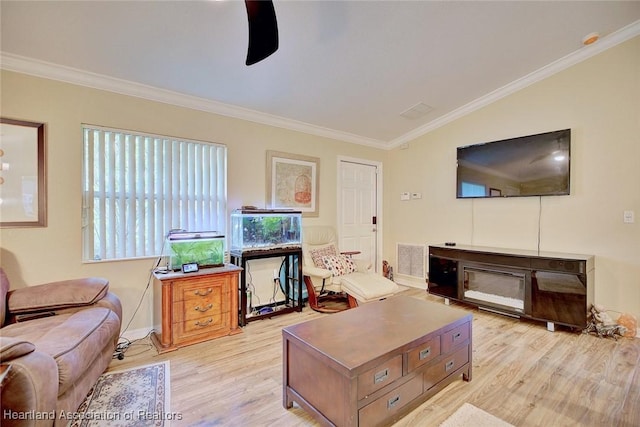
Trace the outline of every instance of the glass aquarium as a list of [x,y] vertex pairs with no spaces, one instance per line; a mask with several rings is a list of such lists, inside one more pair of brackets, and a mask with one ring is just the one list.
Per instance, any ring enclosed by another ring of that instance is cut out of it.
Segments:
[[220,266],[224,265],[224,235],[221,235],[216,232],[173,232],[168,235],[167,242],[169,250],[169,269],[174,270],[180,270],[183,264],[190,263],[197,263],[200,268]]
[[273,210],[263,209],[240,209],[232,212],[231,217],[231,231],[232,235],[231,246],[231,251],[267,250],[267,249],[301,247],[301,221],[302,215],[301,211],[282,209]]

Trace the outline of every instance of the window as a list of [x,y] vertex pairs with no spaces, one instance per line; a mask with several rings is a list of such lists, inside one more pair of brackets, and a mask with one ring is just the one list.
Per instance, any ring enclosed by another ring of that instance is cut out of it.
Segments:
[[226,228],[226,147],[218,144],[131,132],[87,125],[83,125],[83,260],[106,260],[161,256],[167,233],[173,229],[182,229],[190,231],[217,231],[224,235]]
[[484,185],[467,182],[462,182],[461,187],[461,193],[462,197],[481,197],[486,195],[486,189]]

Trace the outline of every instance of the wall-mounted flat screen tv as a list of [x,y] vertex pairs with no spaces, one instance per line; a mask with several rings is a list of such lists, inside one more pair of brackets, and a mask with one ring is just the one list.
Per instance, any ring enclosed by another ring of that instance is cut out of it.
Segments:
[[532,196],[565,195],[570,194],[570,160],[571,128],[556,131],[465,146],[457,148],[457,198],[512,197]]

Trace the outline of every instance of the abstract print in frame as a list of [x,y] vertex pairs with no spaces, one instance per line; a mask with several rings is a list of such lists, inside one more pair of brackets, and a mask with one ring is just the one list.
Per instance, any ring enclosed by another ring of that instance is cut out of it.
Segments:
[[266,180],[267,184],[266,192],[267,198],[267,206],[272,209],[290,209],[301,210],[303,217],[317,217],[319,213],[318,199],[319,167],[319,158],[267,150]]

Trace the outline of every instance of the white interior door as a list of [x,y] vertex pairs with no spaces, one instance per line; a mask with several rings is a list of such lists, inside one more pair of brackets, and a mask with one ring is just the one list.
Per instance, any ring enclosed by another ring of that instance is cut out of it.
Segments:
[[340,159],[339,168],[338,192],[339,196],[338,205],[339,216],[338,220],[339,244],[341,251],[357,251],[361,252],[353,257],[361,260],[370,262],[375,271],[379,271],[379,247],[380,247],[378,226],[379,222],[378,211],[379,170],[381,166],[376,163],[369,163],[352,160]]

